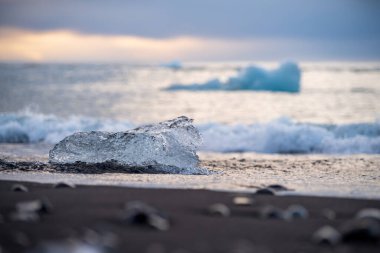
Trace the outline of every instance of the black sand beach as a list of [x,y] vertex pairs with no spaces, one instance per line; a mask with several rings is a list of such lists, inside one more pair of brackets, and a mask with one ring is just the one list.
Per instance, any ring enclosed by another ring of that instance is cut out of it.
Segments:
[[[253,199],[253,204],[247,206],[234,204],[233,199],[238,194],[203,190],[143,189],[134,188],[101,186],[77,186],[73,188],[54,188],[49,184],[28,183],[20,182],[28,188],[29,192],[17,192],[10,190],[16,182],[0,181],[0,213],[2,217],[0,224],[0,243],[2,252],[51,252],[42,246],[49,242],[60,246],[79,241],[88,245],[101,244],[104,251],[85,251],[89,252],[379,252],[380,246],[379,240],[355,240],[355,237],[347,238],[333,246],[317,244],[312,238],[314,232],[324,225],[329,225],[340,231],[353,219],[358,211],[367,208],[380,208],[380,201],[374,200],[297,196],[245,195]],[[134,224],[122,218],[125,203],[138,200],[159,209],[168,220],[171,226],[163,231],[144,225]],[[42,200],[50,204],[39,215],[40,219],[36,221],[16,221],[13,215],[17,203],[31,200]],[[306,208],[309,214],[307,218],[287,220],[261,217],[263,208],[270,205],[284,210],[292,205],[300,205]],[[208,213],[206,208],[215,203],[225,204],[230,210],[230,215],[225,217]]]

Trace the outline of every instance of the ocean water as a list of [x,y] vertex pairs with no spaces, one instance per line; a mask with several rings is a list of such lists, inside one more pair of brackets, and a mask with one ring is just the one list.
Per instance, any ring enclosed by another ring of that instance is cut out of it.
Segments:
[[[292,88],[289,92],[278,92],[277,88],[265,91],[250,90],[245,86],[247,75],[253,84],[256,80],[252,76],[260,76],[255,84],[261,87],[273,76],[276,82],[281,84],[282,78],[285,85],[294,79],[294,71],[285,71],[279,67],[279,63],[241,62],[227,62],[223,63],[187,63],[157,66],[140,66],[120,64],[0,64],[0,143],[30,143],[42,142],[55,143],[73,132],[94,130],[121,131],[147,123],[153,123],[185,115],[193,119],[200,130],[204,140],[201,150],[216,152],[297,153],[348,154],[361,153],[380,154],[380,62],[298,62],[299,74],[299,93]],[[184,90],[166,91],[172,84],[191,85],[195,83],[205,83],[215,79],[228,83],[233,81],[235,90]]]
[[[77,183],[91,183],[163,187],[205,188],[223,190],[252,190],[251,185],[281,182],[296,187],[299,193],[369,197],[380,198],[379,156],[380,152],[380,62],[296,62],[297,71],[283,71],[278,62],[247,62],[185,63],[153,65],[103,64],[0,64],[0,158],[19,160],[37,160],[46,162],[48,150],[66,136],[79,131],[101,130],[106,131],[123,131],[143,124],[154,123],[184,115],[193,119],[203,138],[203,144],[199,147],[202,165],[217,172],[209,176],[161,175],[121,175],[117,174],[83,175],[40,173],[1,173],[0,178],[15,180],[25,179],[48,182],[65,179]],[[173,85],[179,85],[186,88],[167,90]],[[213,88],[203,89],[198,87],[205,84]],[[236,163],[236,158],[246,162]],[[217,80],[217,85],[213,86],[213,80]]]

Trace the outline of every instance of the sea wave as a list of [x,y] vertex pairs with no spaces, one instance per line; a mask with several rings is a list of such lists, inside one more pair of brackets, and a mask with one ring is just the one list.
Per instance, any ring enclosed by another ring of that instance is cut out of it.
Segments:
[[[203,138],[203,145],[199,148],[203,151],[222,152],[250,152],[291,154],[295,153],[338,154],[353,154],[357,153],[380,154],[380,120],[369,123],[341,124],[342,125],[300,123],[288,118],[282,118],[265,123],[231,125],[218,123],[197,124]],[[82,131],[123,131],[138,126],[128,121],[122,121],[106,119],[97,119],[86,117],[76,117],[62,118],[51,115],[47,115],[28,112],[22,113],[10,113],[0,114],[0,143],[34,143],[38,142],[57,143],[65,137],[75,132]]]
[[248,67],[241,70],[236,77],[231,77],[225,82],[218,79],[214,79],[200,84],[182,85],[184,84],[175,84],[165,89],[171,91],[181,90],[196,91],[221,90],[231,91],[236,90],[251,90],[264,91],[287,92],[300,92],[300,83],[301,71],[297,64],[289,62],[281,64],[276,70],[268,70],[255,66]]
[[31,143],[40,142],[57,143],[65,137],[79,131],[121,131],[129,129],[134,126],[128,121],[119,121],[107,119],[98,119],[87,117],[74,116],[67,118],[62,118],[51,115],[47,115],[26,111],[21,113],[10,113],[0,114],[0,143]]
[[266,123],[260,123],[248,125],[237,125],[207,124],[200,127],[204,142],[202,149],[206,151],[227,152],[248,152],[289,154],[298,153],[351,154],[357,153],[376,154],[380,154],[380,121],[369,123],[363,123],[336,125],[310,124],[306,123],[297,123],[290,119],[286,118],[282,118]]

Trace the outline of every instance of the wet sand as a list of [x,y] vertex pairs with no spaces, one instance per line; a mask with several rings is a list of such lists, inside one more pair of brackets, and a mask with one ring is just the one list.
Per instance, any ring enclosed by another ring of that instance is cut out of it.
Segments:
[[[3,252],[27,252],[31,249],[38,250],[32,252],[47,252],[40,246],[48,242],[55,243],[55,247],[64,247],[80,242],[84,245],[103,245],[102,250],[97,252],[349,252],[379,252],[380,244],[379,240],[375,241],[351,240],[341,242],[334,246],[319,245],[312,240],[313,233],[322,226],[329,225],[339,230],[363,208],[380,208],[380,201],[375,200],[298,196],[274,196],[246,194],[253,201],[252,205],[242,206],[233,203],[233,198],[241,193],[230,193],[205,190],[144,189],[109,186],[76,186],[76,188],[53,188],[51,184],[42,184],[21,182],[30,190],[26,192],[15,192],[10,189],[15,182],[0,181],[0,213],[3,217],[0,227],[0,242]],[[167,230],[161,231],[145,225],[137,225],[122,219],[124,203],[139,200],[160,210],[168,219],[170,226]],[[42,212],[38,221],[16,221],[11,218],[18,202],[41,199],[51,204],[46,213]],[[309,213],[307,218],[289,220],[266,218],[261,216],[263,208],[269,205],[284,209],[294,204],[303,206]],[[209,215],[207,208],[214,203],[222,203],[230,209],[230,216]]]
[[0,180],[14,180],[53,183],[59,181],[68,181],[76,184],[95,185],[120,185],[134,187],[205,189],[224,191],[235,191],[254,192],[256,188],[275,183],[284,184],[296,191],[286,194],[298,194],[322,196],[333,196],[380,199],[380,155],[351,155],[347,156],[325,155],[268,155],[253,153],[236,153],[224,154],[199,152],[201,161],[200,167],[208,169],[211,173],[207,175],[151,174],[142,173],[138,170],[128,173],[118,166],[98,166],[84,167],[80,165],[56,167],[48,163],[48,151],[51,146],[44,144],[1,144],[0,149]]

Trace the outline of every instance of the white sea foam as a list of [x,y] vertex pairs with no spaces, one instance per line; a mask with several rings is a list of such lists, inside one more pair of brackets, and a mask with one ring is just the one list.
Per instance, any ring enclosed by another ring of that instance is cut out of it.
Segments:
[[26,111],[22,113],[12,113],[0,114],[0,143],[32,143],[44,141],[51,143],[57,143],[65,137],[79,131],[89,131],[93,130],[106,131],[121,131],[129,129],[134,126],[127,121],[118,121],[106,119],[98,119],[74,116],[67,118],[60,118],[53,115],[47,115]]
[[357,153],[380,154],[380,122],[339,125],[318,125],[314,124],[298,123],[286,118],[282,118],[266,123],[261,123],[249,125],[235,125],[209,124],[200,126],[200,130],[204,139],[204,144],[201,150],[223,152],[248,152],[271,153],[314,153],[337,154],[348,154]]
[[176,90],[204,91],[209,90],[255,90],[264,91],[287,92],[300,92],[300,83],[301,71],[297,64],[289,62],[281,64],[276,70],[268,70],[255,66],[247,67],[240,71],[236,77],[231,77],[225,82],[218,79],[213,79],[201,84],[193,84],[189,85],[175,84],[167,88],[167,90],[175,91]]
[[[380,154],[380,120],[369,123],[346,124],[338,125],[299,123],[287,118],[281,118],[276,120],[264,123],[257,123],[248,125],[238,124],[232,125],[217,123],[198,124],[197,126],[203,138],[203,144],[199,149],[203,151],[224,152],[247,152],[270,153],[309,153],[342,154],[364,153],[369,154]],[[77,117],[61,118],[51,115],[46,115],[26,112],[24,113],[14,113],[0,114],[0,143],[32,143],[41,142],[56,143],[69,135],[79,131],[124,131],[132,128],[137,125],[127,121],[121,121],[106,119],[97,119],[85,117]]]

